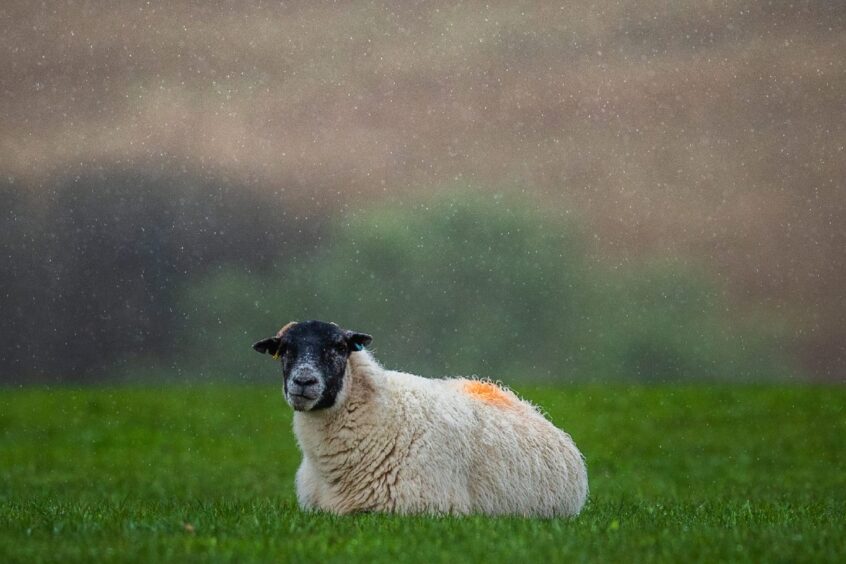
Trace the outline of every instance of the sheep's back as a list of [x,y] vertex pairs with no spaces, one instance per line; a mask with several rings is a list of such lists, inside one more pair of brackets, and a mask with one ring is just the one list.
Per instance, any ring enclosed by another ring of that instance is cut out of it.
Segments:
[[557,428],[532,405],[510,391],[490,382],[459,379],[451,382],[451,386],[473,411],[477,422],[472,431],[470,495],[473,501],[474,511],[491,514],[558,515],[570,515],[578,513],[584,503],[587,493],[587,477],[583,458],[569,435]]
[[393,401],[402,407],[402,417],[418,431],[402,475],[404,486],[399,493],[399,504],[407,513],[424,510],[465,513],[544,515],[568,515],[579,513],[587,494],[586,472],[581,455],[568,435],[551,424],[530,404],[509,391],[489,382],[462,379],[430,380],[402,373],[390,373]]

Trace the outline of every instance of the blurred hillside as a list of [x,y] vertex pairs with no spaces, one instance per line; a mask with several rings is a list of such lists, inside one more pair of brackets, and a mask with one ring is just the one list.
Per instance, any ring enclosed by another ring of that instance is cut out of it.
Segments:
[[[73,221],[74,205],[60,196],[82,181],[90,200],[115,181],[113,207],[139,220],[159,214],[161,241],[186,238],[198,235],[143,201],[132,202],[133,185],[168,202],[167,190],[205,225],[219,236],[193,242],[216,250],[197,254],[194,270],[168,262],[181,276],[151,285],[173,293],[177,283],[226,263],[259,269],[275,252],[278,239],[318,242],[324,217],[444,186],[514,187],[527,201],[584,219],[592,252],[610,265],[638,262],[649,256],[678,255],[704,261],[714,277],[730,289],[728,317],[763,308],[790,319],[796,332],[785,343],[819,379],[842,380],[846,374],[846,154],[846,8],[835,2],[684,2],[586,2],[538,8],[531,4],[421,3],[395,5],[234,2],[124,2],[4,3],[0,8],[0,171],[4,178],[4,257],[14,266],[42,256],[46,271],[4,272],[5,299],[14,304],[18,322],[42,327],[53,318],[43,307],[57,297],[50,256],[74,263],[77,293],[110,273],[107,250],[135,249],[138,231],[114,235],[114,213],[92,215],[88,224]],[[75,311],[66,301],[59,307],[68,314],[48,331],[64,331],[87,318],[97,335],[113,332],[110,319],[90,320],[90,310]],[[93,223],[102,229],[90,245],[64,238],[68,231],[91,237]],[[225,235],[246,227],[256,230],[237,241]],[[203,212],[206,203],[216,210],[238,209],[236,216]],[[130,286],[147,268],[128,267]],[[53,296],[23,301],[29,290]],[[140,292],[134,304],[162,295]],[[77,267],[96,254],[103,264]],[[119,330],[132,325],[129,312]],[[76,347],[91,343],[90,333]]]

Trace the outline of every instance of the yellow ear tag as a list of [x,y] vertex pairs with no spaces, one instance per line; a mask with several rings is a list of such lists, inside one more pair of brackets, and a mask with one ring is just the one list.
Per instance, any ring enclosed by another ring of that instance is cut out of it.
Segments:
[[281,356],[278,348],[277,351],[272,357],[273,360],[278,360],[282,357]]

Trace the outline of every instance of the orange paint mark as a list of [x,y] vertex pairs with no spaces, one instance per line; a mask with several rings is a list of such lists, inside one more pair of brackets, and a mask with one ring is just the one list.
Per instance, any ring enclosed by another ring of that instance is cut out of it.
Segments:
[[468,381],[463,388],[464,392],[482,401],[493,405],[506,406],[513,405],[513,399],[508,393],[498,386],[490,382],[478,381]]

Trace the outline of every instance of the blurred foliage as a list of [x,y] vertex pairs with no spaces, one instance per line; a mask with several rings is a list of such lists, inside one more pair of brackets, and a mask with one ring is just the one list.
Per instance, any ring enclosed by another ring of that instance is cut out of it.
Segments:
[[374,352],[386,366],[432,376],[474,374],[510,382],[522,379],[584,380],[589,379],[629,379],[663,381],[704,378],[734,380],[783,378],[795,374],[780,348],[775,323],[756,323],[754,331],[737,325],[736,316],[727,315],[728,303],[704,273],[677,261],[616,268],[590,258],[578,227],[571,220],[534,208],[513,196],[488,196],[466,192],[460,197],[448,196],[422,202],[376,208],[350,214],[335,224],[320,252],[299,254],[260,275],[233,268],[221,271],[188,288],[180,305],[187,317],[180,346],[192,359],[175,362],[210,377],[252,378],[273,374],[265,359],[249,351],[251,342],[270,335],[289,320],[321,319],[335,321],[345,327],[374,334]]
[[[258,193],[249,186],[190,172],[148,168],[141,170],[88,167],[86,174],[57,177],[44,186],[21,186],[14,177],[6,177],[0,187],[0,234],[6,266],[0,271],[0,307],[6,320],[0,327],[0,381],[50,382],[91,379],[142,356],[161,356],[174,352],[174,326],[181,314],[174,303],[183,284],[225,263],[248,273],[288,253],[287,248],[313,240],[322,223],[289,218],[283,201],[265,192]],[[256,245],[255,241],[265,241],[269,232],[280,234],[284,244]]]

